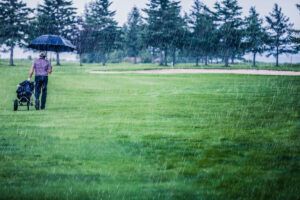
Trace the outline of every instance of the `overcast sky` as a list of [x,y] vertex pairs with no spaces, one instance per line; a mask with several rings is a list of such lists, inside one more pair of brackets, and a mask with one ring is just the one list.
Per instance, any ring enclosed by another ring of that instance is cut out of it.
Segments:
[[[238,0],[239,5],[243,8],[243,14],[244,16],[248,15],[249,10],[251,6],[255,6],[257,10],[262,16],[266,16],[271,12],[276,2],[282,9],[284,14],[289,17],[295,28],[300,29],[300,14],[296,7],[296,3],[300,3],[300,0]],[[128,14],[134,5],[141,9],[146,7],[146,3],[150,0],[112,0],[113,4],[112,3],[111,9],[116,11],[116,15],[115,18],[118,22],[120,26],[126,22]],[[81,14],[83,13],[85,5],[92,0],[73,0],[74,6],[78,9],[78,13]],[[282,55],[281,62],[300,62],[300,54],[296,55],[292,55],[286,56]],[[194,1],[195,0],[181,0],[181,5],[184,12],[189,12]],[[29,52],[24,53],[22,49],[16,49],[15,54],[15,58],[26,58],[29,54],[36,58],[36,54]],[[43,0],[23,0],[29,7],[36,8],[39,3],[43,3]],[[201,1],[211,8],[215,5],[216,0],[203,0]],[[268,61],[273,62],[274,58],[259,57],[258,60],[264,61]],[[70,54],[65,54],[64,58],[73,60],[76,56],[70,56]],[[9,54],[2,54],[1,56],[5,58],[9,58]]]
[[[300,18],[299,12],[294,4],[300,3],[300,0],[238,0],[240,6],[243,7],[243,15],[248,15],[248,12],[251,6],[255,6],[260,14],[264,16],[268,14],[272,9],[275,3],[277,3],[282,7],[283,11],[291,20],[291,22],[295,24],[295,27],[300,28]],[[146,3],[150,0],[112,0],[113,3],[111,9],[115,10],[117,11],[115,19],[119,22],[120,26],[127,20],[127,16],[130,11],[134,5],[141,9],[146,7]],[[73,0],[74,6],[78,8],[78,13],[83,13],[84,7],[87,3],[92,0]],[[194,1],[195,0],[181,0],[181,4],[184,11],[189,12]],[[43,3],[43,0],[24,0],[28,6],[32,7],[36,7],[38,3]],[[202,0],[205,4],[211,8],[213,8],[214,4],[217,0]]]

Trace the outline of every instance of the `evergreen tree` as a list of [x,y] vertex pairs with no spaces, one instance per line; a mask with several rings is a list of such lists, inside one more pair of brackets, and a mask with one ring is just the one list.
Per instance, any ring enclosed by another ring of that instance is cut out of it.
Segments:
[[267,36],[266,31],[263,27],[263,19],[260,18],[258,13],[256,11],[255,7],[251,7],[249,12],[249,16],[246,19],[246,38],[245,36],[247,52],[252,53],[253,55],[253,65],[255,68],[256,64],[256,56],[257,54],[261,54],[264,52],[265,48],[265,44]]
[[[162,15],[160,9],[160,0],[150,0],[150,3],[146,4],[148,8],[143,10],[147,15],[146,20],[146,28],[144,33],[143,36],[144,41],[146,45],[151,47],[152,51],[152,55],[154,55],[155,49],[156,48],[162,49],[162,46],[160,42],[163,40],[159,37],[163,34],[158,32],[161,28],[161,25],[158,21]],[[163,65],[163,61],[161,57],[160,61],[160,65]]]
[[29,21],[31,20],[30,15],[33,11],[33,9],[28,8],[26,4],[21,0],[0,0],[0,26],[1,24],[0,33],[0,41],[10,49],[10,60],[9,64],[12,66],[15,64],[13,59],[14,55],[14,48],[17,46],[24,46],[28,39],[29,27]]
[[[292,39],[291,37],[293,44],[295,45],[294,49],[295,47],[295,52],[299,52],[300,50],[300,30],[296,30],[296,29],[291,32],[293,32]],[[296,4],[296,6],[300,12],[300,4]]]
[[107,59],[109,54],[114,50],[120,47],[121,33],[120,29],[117,25],[117,23],[114,18],[116,12],[109,9],[112,3],[108,0],[96,0],[88,4],[85,11],[85,17],[84,28],[87,33],[87,36],[89,41],[87,44],[89,47],[89,53],[93,53],[100,54],[102,59],[102,64],[106,66]]
[[125,27],[124,26],[125,40],[125,46],[127,53],[128,56],[133,57],[134,57],[134,64],[138,63],[137,62],[137,57],[139,54],[140,50],[141,50],[143,45],[142,42],[142,36],[141,38],[143,25],[142,23],[142,19],[139,11],[137,7],[134,7],[130,13],[128,17],[128,21]]
[[182,29],[183,27],[183,33],[182,37],[180,41],[180,51],[179,53],[181,57],[188,57],[190,56],[190,52],[192,48],[191,49],[192,41],[192,34],[190,24],[191,21],[190,16],[189,14],[185,12],[182,19],[183,20],[183,24]]
[[82,57],[84,53],[88,52],[88,46],[86,45],[89,41],[88,40],[88,34],[84,28],[84,22],[82,18],[83,17],[78,17],[78,22],[77,26],[79,26],[75,29],[76,31],[74,35],[74,44],[76,47],[77,53],[79,57],[80,66],[82,66]]
[[215,16],[219,26],[220,48],[220,50],[223,54],[226,68],[229,64],[229,58],[231,57],[233,61],[236,55],[241,52],[241,43],[243,35],[243,31],[242,26],[243,25],[241,17],[242,11],[241,13],[242,8],[238,4],[237,0],[222,0],[220,4],[218,1],[215,5],[216,12]]
[[[2,14],[0,14],[0,53],[2,49],[2,45],[4,44],[5,39],[5,35],[3,35],[4,31],[3,30],[5,22],[4,18],[5,19]],[[0,7],[0,13],[5,13],[4,12],[3,10],[5,9],[2,7]],[[0,54],[0,58],[1,60],[1,56]]]
[[173,15],[175,19],[174,23],[175,31],[170,35],[174,38],[171,40],[170,47],[172,55],[172,66],[174,67],[176,63],[176,59],[178,52],[183,50],[184,49],[186,44],[186,40],[189,35],[188,24],[185,17],[187,16],[181,17],[180,14],[180,8],[174,7],[171,9],[173,12],[171,15],[171,19]]
[[289,18],[285,16],[282,12],[282,9],[277,5],[279,4],[275,4],[273,10],[270,14],[271,15],[266,17],[266,18],[268,25],[268,36],[269,34],[268,43],[268,49],[269,53],[268,56],[273,55],[276,59],[276,66],[280,65],[279,64],[279,55],[286,53],[294,53],[294,51],[292,47],[291,36],[292,32],[293,24],[289,23]]
[[182,28],[183,21],[180,15],[181,8],[178,1],[170,0],[151,0],[147,5],[148,8],[143,10],[147,15],[146,20],[147,24],[146,26],[145,41],[148,46],[155,48],[159,48],[161,52],[161,57],[164,53],[164,58],[162,59],[160,64],[163,65],[163,64],[167,66],[168,60],[167,60],[170,49],[173,50],[173,61],[174,59],[174,52],[178,46],[181,38],[179,37],[182,33],[183,29]]
[[200,0],[195,0],[192,10],[190,18],[190,23],[192,31],[191,36],[191,49],[193,53],[196,57],[196,66],[198,66],[200,57],[203,56],[205,61],[205,65],[209,64],[208,63],[208,56],[214,52],[215,46],[218,43],[216,35],[216,28],[214,22],[213,15],[212,17],[211,12],[202,2],[201,4]]
[[[33,24],[35,25],[35,29],[32,37],[36,37],[40,35],[48,34],[59,35],[69,40],[74,41],[77,29],[77,22],[76,9],[73,4],[72,0],[44,0],[43,4],[39,5],[37,9],[37,21]],[[59,53],[57,51],[57,65],[60,65]]]

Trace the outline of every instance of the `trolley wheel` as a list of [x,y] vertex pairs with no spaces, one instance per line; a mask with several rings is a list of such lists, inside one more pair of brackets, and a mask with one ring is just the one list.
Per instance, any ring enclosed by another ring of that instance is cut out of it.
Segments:
[[16,98],[14,101],[14,111],[17,111],[18,109],[18,100]]
[[27,110],[31,109],[30,108],[30,102],[27,102]]

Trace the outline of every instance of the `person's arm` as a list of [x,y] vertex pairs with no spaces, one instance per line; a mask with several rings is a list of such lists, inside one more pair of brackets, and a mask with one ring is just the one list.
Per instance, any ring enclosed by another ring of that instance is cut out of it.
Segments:
[[47,69],[49,75],[50,74],[52,73],[52,66],[50,62],[49,61],[48,67],[48,71]]
[[29,71],[29,76],[28,80],[30,81],[34,73],[34,66],[33,64]]

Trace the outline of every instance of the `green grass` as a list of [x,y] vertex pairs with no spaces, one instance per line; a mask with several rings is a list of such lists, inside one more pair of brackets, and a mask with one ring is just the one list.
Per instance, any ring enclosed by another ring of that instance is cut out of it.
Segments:
[[[168,65],[170,66],[160,66],[157,64],[136,64],[136,65],[129,63],[109,63],[108,66],[101,66],[103,65],[98,63],[88,64],[83,64],[83,66],[79,66],[79,63],[73,62],[62,61],[62,66],[63,64],[64,69],[70,67],[73,69],[77,69],[81,70],[85,68],[89,70],[108,71],[127,71],[146,70],[169,69],[230,69],[250,69],[265,70],[288,71],[300,71],[300,63],[296,64],[283,64],[278,67],[274,66],[274,64],[268,63],[257,63],[257,67],[253,67],[251,63],[241,63],[230,65],[229,67],[225,67],[224,64],[210,64],[206,66],[204,65],[195,66],[195,63],[185,63],[187,64],[180,63],[174,66]],[[26,59],[21,60],[15,60],[15,64],[20,67],[25,66],[30,66],[32,62]],[[0,67],[8,64],[9,60],[0,60]],[[54,65],[56,63],[53,61]]]
[[[300,194],[300,142],[299,138],[300,126],[299,116],[300,106],[300,77],[231,75],[135,75],[131,74],[95,75],[87,73],[88,70],[100,68],[95,65],[80,67],[67,64],[63,67],[55,67],[54,73],[49,80],[49,93],[46,111],[12,111],[12,102],[15,97],[16,84],[27,78],[29,63],[24,62],[15,67],[0,66],[0,199],[222,199],[298,199]],[[120,65],[110,65],[107,69],[119,70]],[[126,69],[131,70],[136,67],[127,65]],[[149,66],[139,65],[143,70]]]
[[[128,71],[145,70],[166,69],[230,69],[249,69],[266,70],[287,71],[300,71],[300,64],[292,64],[294,65],[286,64],[281,65],[278,67],[273,66],[275,65],[269,64],[258,64],[257,67],[252,67],[252,65],[250,64],[235,64],[228,67],[226,67],[222,64],[211,64],[207,66],[203,65],[195,66],[195,64],[178,64],[173,67],[171,65],[169,66],[160,66],[157,64],[138,64],[134,65],[129,63],[117,63],[115,64],[108,64],[110,65],[104,67],[100,64],[85,64],[81,67],[79,68],[85,68],[87,65],[88,69],[90,69],[102,71]],[[63,65],[66,67],[70,67],[74,68],[74,66],[80,66],[76,63],[64,63]]]

